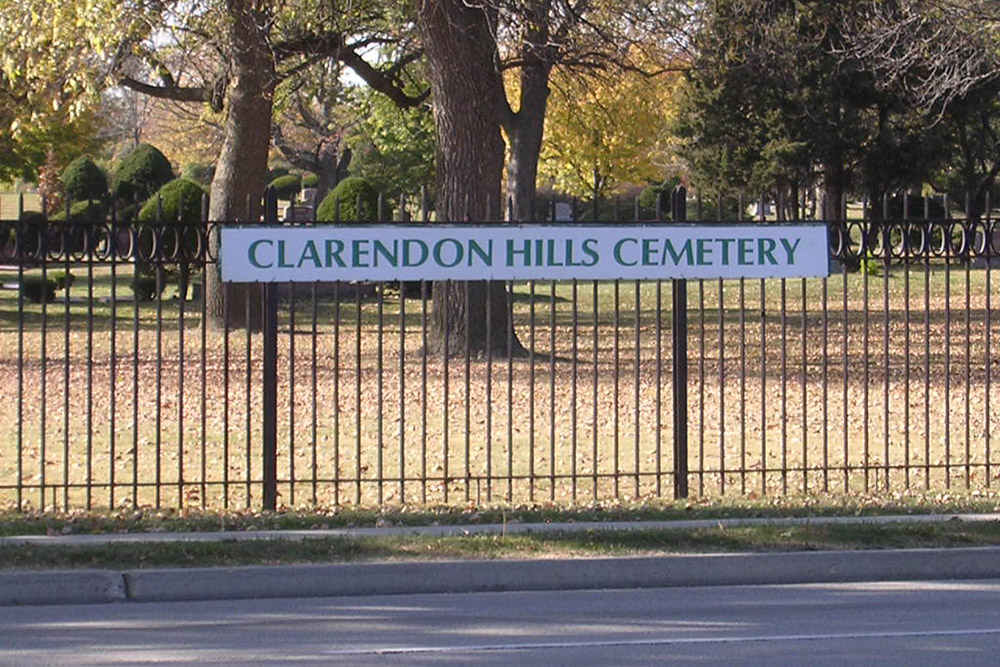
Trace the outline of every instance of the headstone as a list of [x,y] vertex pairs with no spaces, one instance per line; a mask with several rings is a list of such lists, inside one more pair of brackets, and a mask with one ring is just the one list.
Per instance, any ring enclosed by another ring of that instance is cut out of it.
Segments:
[[573,220],[571,203],[563,202],[558,202],[555,204],[554,215],[554,221],[559,222],[572,222]]

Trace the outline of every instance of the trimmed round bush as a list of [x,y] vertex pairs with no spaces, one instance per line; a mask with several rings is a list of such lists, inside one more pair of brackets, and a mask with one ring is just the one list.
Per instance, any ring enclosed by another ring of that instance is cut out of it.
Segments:
[[[358,177],[350,177],[341,181],[323,200],[317,210],[317,220],[324,222],[346,222],[375,221],[377,213],[378,194],[374,188],[366,179]],[[360,196],[361,211],[358,211],[358,202]],[[337,209],[339,201],[339,216]]]
[[207,163],[191,163],[184,166],[182,170],[182,177],[189,179],[205,186],[210,185],[214,177],[215,171],[215,166]]
[[267,181],[270,182],[276,179],[289,174],[290,170],[285,167],[273,167],[268,170],[267,177]]
[[44,224],[48,218],[42,211],[25,210],[19,216],[19,221],[30,224]]
[[63,172],[61,177],[65,192],[71,201],[80,202],[90,200],[101,200],[108,194],[108,186],[107,179],[104,173],[91,158],[84,156],[78,158],[69,164]]
[[[105,207],[101,202],[89,201],[77,201],[70,206],[69,215],[69,221],[76,222],[101,222],[105,220],[107,213]],[[66,209],[62,209],[50,217],[49,219],[53,221],[67,221]]]
[[302,175],[301,184],[301,188],[314,188],[318,187],[319,183],[319,176],[313,173],[306,173]]
[[[202,199],[205,192],[201,186],[193,181],[185,178],[180,178],[172,181],[163,186],[156,194],[148,199],[142,207],[138,215],[138,220],[145,223],[161,221],[168,222],[197,222],[201,221]],[[158,220],[158,202],[162,202],[162,220]]]
[[112,185],[112,193],[115,198],[130,202],[137,199],[146,200],[175,177],[169,160],[159,150],[151,145],[143,143],[139,145],[122,160],[115,174]]
[[288,174],[278,177],[270,182],[269,187],[273,188],[277,198],[283,200],[292,200],[296,198],[301,188],[301,176],[294,174]]

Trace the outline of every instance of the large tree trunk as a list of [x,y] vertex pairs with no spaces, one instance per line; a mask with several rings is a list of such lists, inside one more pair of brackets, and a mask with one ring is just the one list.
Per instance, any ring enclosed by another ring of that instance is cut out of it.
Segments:
[[[275,79],[274,63],[267,40],[266,28],[268,21],[265,11],[257,8],[251,0],[227,0],[227,7],[231,20],[228,27],[234,48],[230,65],[231,79],[223,144],[211,188],[209,216],[214,222],[259,221],[262,210],[262,196],[266,183],[267,157],[269,149]],[[262,320],[262,288],[256,284],[222,284],[217,263],[206,271],[206,305],[210,323],[218,328],[227,324],[231,327],[249,326],[259,330]],[[219,240],[216,236],[211,241],[217,254]]]
[[[504,153],[500,127],[502,84],[497,65],[494,10],[461,0],[420,0],[419,21],[428,60],[438,140],[436,171],[436,215],[439,222],[471,220],[485,222],[499,220],[500,202],[500,184]],[[524,352],[513,331],[509,303],[503,283],[440,282],[433,284],[432,327],[430,333],[427,353],[463,354],[467,346],[474,356],[489,351],[500,357],[508,352],[508,335],[513,342],[512,354]]]
[[535,209],[538,165],[543,136],[544,120],[549,90],[547,85],[548,75],[542,72],[526,70],[522,76],[522,84],[520,110],[504,123],[510,145],[510,153],[507,168],[507,200],[510,206],[508,216],[513,221],[530,221],[539,215]]
[[840,220],[844,217],[843,204],[846,191],[846,176],[844,165],[838,161],[823,165],[823,200],[824,204],[823,219],[827,221]]
[[549,0],[542,0],[528,4],[527,27],[525,31],[521,53],[520,87],[517,113],[504,104],[502,119],[504,129],[510,143],[507,170],[507,199],[509,206],[508,217],[514,221],[530,221],[539,214],[535,209],[538,166],[542,144],[548,97],[550,92],[548,84],[553,56],[549,51],[553,48],[550,44],[548,26]]

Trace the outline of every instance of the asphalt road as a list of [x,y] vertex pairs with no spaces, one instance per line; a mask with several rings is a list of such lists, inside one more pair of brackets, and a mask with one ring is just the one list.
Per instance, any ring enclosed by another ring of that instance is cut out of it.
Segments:
[[277,663],[367,665],[407,664],[504,665],[756,664],[765,665],[996,665],[1000,659],[1000,580],[975,581],[868,583],[580,591],[560,591],[85,605],[67,605],[0,608],[0,664],[270,664]]

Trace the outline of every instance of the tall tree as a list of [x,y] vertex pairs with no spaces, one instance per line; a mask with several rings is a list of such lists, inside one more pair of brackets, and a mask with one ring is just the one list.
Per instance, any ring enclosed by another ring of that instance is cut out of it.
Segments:
[[[436,155],[436,216],[439,221],[473,220],[483,222],[499,220],[501,207],[500,182],[504,157],[504,146],[500,130],[500,112],[503,93],[496,43],[497,12],[492,6],[461,0],[418,0],[419,23],[428,65],[438,143]],[[475,355],[489,350],[498,355],[506,354],[508,336],[514,333],[504,283],[436,281],[433,285],[433,323],[428,352],[446,351],[457,355],[468,347]],[[523,350],[516,342],[515,354]]]
[[604,198],[622,183],[662,182],[667,176],[664,166],[674,161],[665,158],[671,151],[668,125],[674,105],[672,98],[678,75],[649,77],[637,72],[609,70],[606,75],[585,78],[557,73],[554,78],[554,90],[546,123],[546,138],[543,145],[541,173],[553,179],[557,190],[582,197]]
[[650,2],[639,0],[556,2],[552,0],[496,0],[499,43],[503,70],[513,73],[514,83],[502,99],[501,120],[508,142],[507,183],[506,196],[511,204],[510,214],[514,220],[529,220],[532,216],[553,72],[559,71],[566,75],[614,74],[623,70],[640,71],[651,74],[676,67],[679,63],[678,55],[684,48],[683,30],[691,21],[696,3],[674,0]]
[[289,163],[296,168],[316,174],[318,178],[315,200],[317,205],[346,174],[353,155],[346,143],[346,136],[359,121],[358,115],[346,111],[351,93],[340,80],[344,69],[338,63],[330,61],[298,75],[287,84],[287,90],[281,91],[280,112],[273,125],[272,133],[274,144]]
[[[403,92],[398,71],[391,63],[372,65],[362,55],[374,46],[408,41],[404,21],[399,21],[398,8],[390,3],[347,8],[306,0],[278,3],[261,0],[169,0],[154,3],[102,0],[64,5],[53,0],[30,0],[19,11],[27,17],[28,38],[17,45],[37,77],[54,79],[60,67],[44,54],[55,32],[74,62],[89,63],[84,80],[92,87],[97,70],[110,74],[110,81],[154,97],[211,104],[214,110],[225,112],[222,146],[211,190],[210,217],[216,220],[256,220],[261,212],[261,196],[265,182],[275,92],[281,79],[331,57],[342,62],[370,85],[404,105],[418,103]],[[227,313],[231,323],[257,323],[256,298],[246,299],[247,285],[223,289],[217,271],[209,271],[206,282],[209,315],[219,325]],[[156,73],[156,81],[141,77],[144,72]],[[62,89],[77,82],[77,78],[62,81]],[[38,65],[39,56],[47,63],[43,72]],[[248,301],[252,304],[250,312],[243,312]]]
[[841,216],[841,200],[851,186],[859,186],[873,195],[892,187],[922,181],[933,171],[937,147],[923,135],[925,128],[914,121],[905,103],[891,91],[877,86],[874,75],[862,60],[843,57],[846,42],[844,14],[852,9],[859,12],[865,3],[861,0],[831,3],[814,0],[719,0],[709,8],[695,42],[698,52],[686,89],[687,100],[681,123],[699,179],[730,178],[729,184],[754,190],[791,193],[796,201],[799,188],[818,177],[828,206],[822,215],[830,220]]

